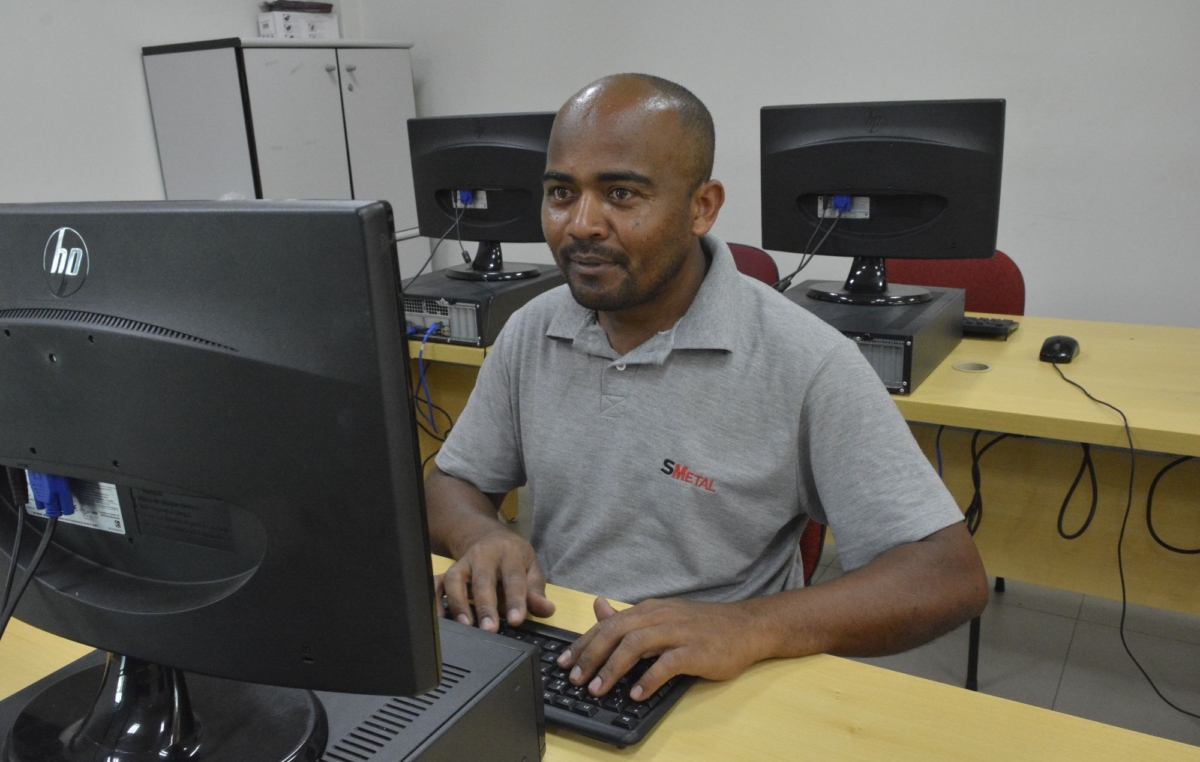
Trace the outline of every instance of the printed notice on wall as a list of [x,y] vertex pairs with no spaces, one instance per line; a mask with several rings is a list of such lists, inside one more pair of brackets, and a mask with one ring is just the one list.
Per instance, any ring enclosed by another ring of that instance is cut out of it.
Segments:
[[[60,517],[59,522],[125,535],[126,529],[120,509],[116,485],[75,479],[69,479],[75,509],[75,513]],[[33,490],[26,473],[27,487],[30,497],[25,509],[29,514],[44,517],[46,513],[38,509],[33,499]]]

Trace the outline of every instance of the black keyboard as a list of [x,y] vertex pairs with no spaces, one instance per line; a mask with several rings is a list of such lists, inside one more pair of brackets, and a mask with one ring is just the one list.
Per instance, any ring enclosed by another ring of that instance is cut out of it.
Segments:
[[502,623],[500,634],[535,645],[541,650],[541,669],[546,719],[548,723],[571,730],[585,736],[621,747],[639,743],[697,679],[686,675],[674,678],[652,695],[639,702],[628,698],[628,691],[653,661],[642,660],[604,696],[592,696],[585,686],[574,686],[567,681],[568,672],[558,667],[556,661],[560,653],[578,638],[578,634],[537,622],[527,621],[518,628],[512,628]]
[[1019,322],[1009,319],[974,317],[966,316],[963,323],[963,336],[968,337],[1001,337],[1005,339],[1018,328]]

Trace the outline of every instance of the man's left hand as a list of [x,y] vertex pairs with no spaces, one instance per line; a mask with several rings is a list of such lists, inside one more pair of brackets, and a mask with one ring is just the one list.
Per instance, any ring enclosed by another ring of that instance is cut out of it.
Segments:
[[668,680],[677,675],[692,675],[714,680],[727,680],[739,675],[764,656],[765,648],[748,625],[749,614],[742,604],[700,603],[676,599],[647,601],[617,613],[605,598],[597,598],[593,604],[598,623],[575,642],[558,660],[559,667],[570,670],[569,681],[576,686],[587,685],[591,695],[604,695],[641,659],[658,657],[630,690],[629,695],[635,701],[650,697]]

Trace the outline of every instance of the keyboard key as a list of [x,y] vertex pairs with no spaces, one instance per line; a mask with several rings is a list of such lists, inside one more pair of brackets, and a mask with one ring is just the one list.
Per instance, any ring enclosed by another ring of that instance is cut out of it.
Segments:
[[676,690],[666,693],[677,681],[672,679],[653,695],[640,702],[630,701],[628,692],[650,665],[652,660],[639,661],[605,696],[592,696],[585,687],[571,685],[566,671],[557,666],[557,657],[579,636],[528,620],[519,630],[502,623],[501,634],[539,647],[539,671],[542,676],[543,698],[546,705],[546,718],[549,723],[562,725],[591,738],[623,746],[630,743],[638,743],[662,716],[656,707],[674,701],[676,693],[686,690],[694,679],[680,677]]
[[571,707],[571,711],[577,714],[590,717],[594,717],[599,711],[597,707],[587,703],[581,702],[577,702]]
[[638,719],[627,715],[622,715],[613,720],[612,724],[627,730],[632,730],[636,728],[638,724]]
[[614,712],[621,712],[627,702],[624,698],[617,696],[609,696],[602,699],[601,706],[604,708]]

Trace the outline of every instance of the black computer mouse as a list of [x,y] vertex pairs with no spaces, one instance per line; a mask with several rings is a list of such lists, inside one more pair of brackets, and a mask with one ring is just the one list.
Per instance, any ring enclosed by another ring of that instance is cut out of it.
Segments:
[[1063,335],[1055,335],[1046,339],[1041,348],[1039,359],[1046,362],[1057,363],[1070,363],[1079,353],[1079,344],[1077,340],[1071,337]]

